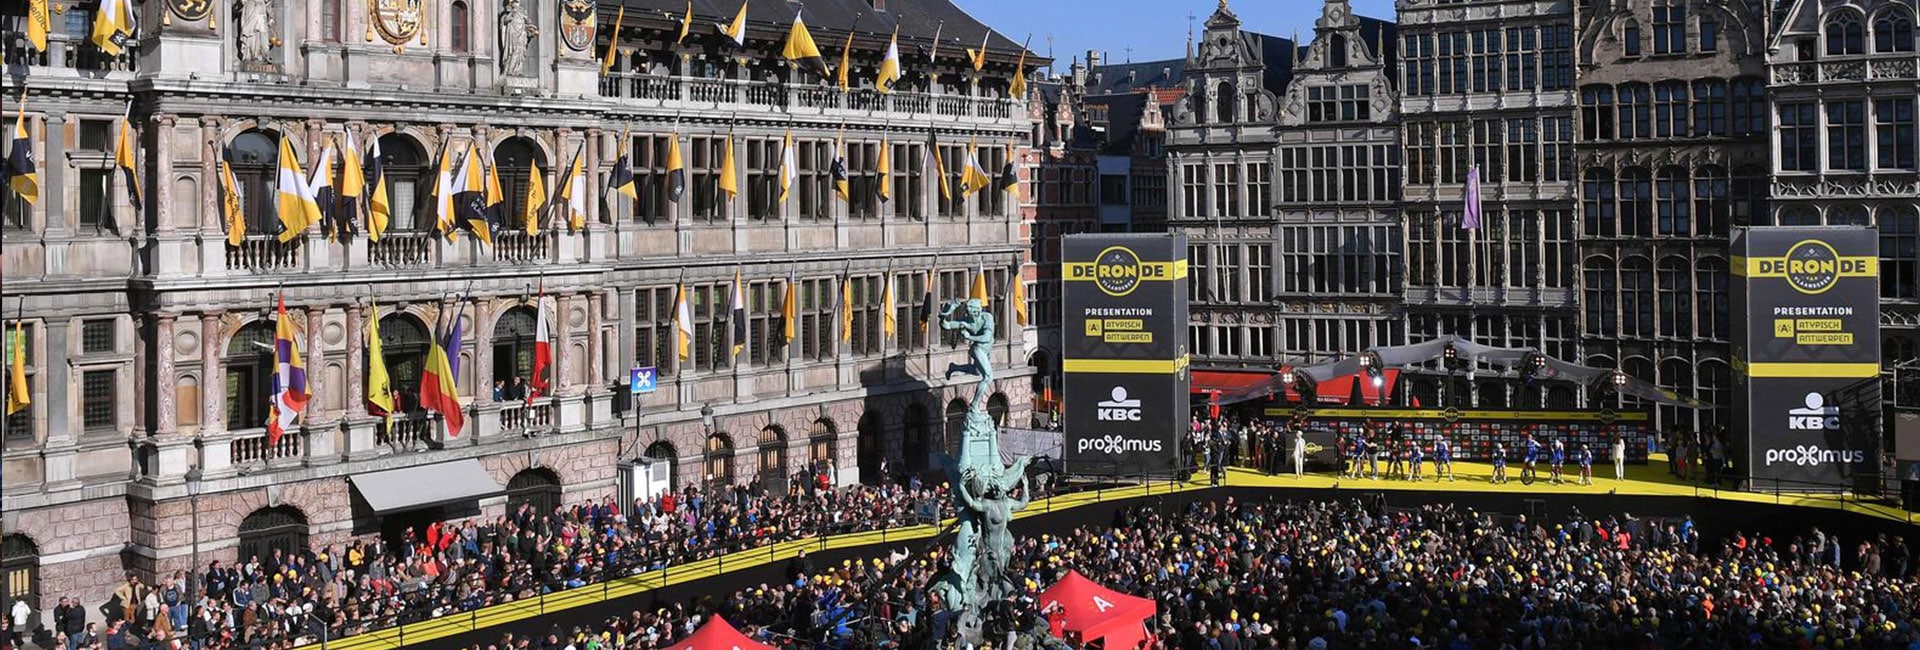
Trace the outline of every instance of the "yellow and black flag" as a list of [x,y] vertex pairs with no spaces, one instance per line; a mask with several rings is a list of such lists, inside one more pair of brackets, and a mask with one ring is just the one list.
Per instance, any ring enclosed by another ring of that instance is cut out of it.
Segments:
[[239,247],[244,240],[247,227],[240,191],[232,173],[229,162],[223,159],[219,162],[221,211],[229,246]]
[[751,3],[747,0],[742,0],[741,6],[732,22],[725,25],[715,24],[719,31],[734,43],[736,47],[745,48],[745,43],[747,6]]
[[1018,201],[1018,178],[1016,170],[1016,153],[1015,142],[1010,138],[1004,154],[1005,162],[995,182],[997,188],[1010,194],[1011,198],[1016,202]]
[[917,315],[924,335],[930,335],[936,315],[935,289],[935,274],[931,266],[924,273],[924,289]]
[[363,212],[367,200],[365,172],[354,135],[350,129],[346,134],[346,145],[341,149],[342,168],[338,192],[343,200],[336,213],[339,223],[335,228],[342,236],[342,240],[352,234],[356,218]]
[[25,122],[25,91],[23,87],[17,114],[15,127],[10,141],[4,169],[4,176],[13,193],[29,204],[37,204],[39,196],[39,183],[36,164],[33,156],[30,135]]
[[627,133],[623,132],[620,141],[618,155],[611,173],[610,182],[611,189],[631,200],[638,200],[635,175],[632,169],[628,149],[630,138]]
[[135,21],[132,13],[131,0],[101,0],[93,18],[91,40],[101,51],[113,56],[119,56],[123,51],[123,46],[133,35]]
[[901,66],[898,39],[898,29],[897,24],[891,37],[876,78],[876,87],[880,93],[890,93],[901,76]]
[[546,206],[548,198],[542,173],[536,160],[530,162],[529,178],[521,217],[523,229],[526,235],[533,236],[538,233],[538,215]]
[[379,241],[391,222],[392,214],[392,204],[382,160],[383,156],[379,143],[379,137],[374,137],[367,160],[368,167],[365,176],[372,189],[368,197],[367,216],[367,227],[370,240]]
[[143,198],[135,165],[137,151],[130,125],[130,117],[123,117],[117,136],[115,159],[115,165],[121,175],[133,211],[137,216],[143,212]]
[[830,170],[833,185],[835,193],[844,201],[850,200],[848,169],[845,154],[844,135],[843,133],[836,139],[836,146]]
[[686,173],[678,132],[670,136],[669,144],[667,176],[668,186],[668,200],[677,203],[683,196],[686,184]]
[[683,42],[689,33],[693,15],[693,11],[692,0],[687,0],[686,9],[678,28],[678,32],[675,43],[679,44]]
[[966,194],[971,194],[992,185],[992,180],[987,174],[978,159],[978,151],[974,142],[970,140],[963,166],[961,182],[962,192]]
[[951,200],[952,195],[947,174],[939,152],[939,146],[936,133],[930,131],[928,141],[924,147],[923,174],[931,176],[937,179],[937,187],[940,199]]
[[876,173],[878,177],[877,190],[876,194],[880,202],[884,203],[890,200],[893,190],[892,170],[890,145],[884,137],[880,143],[876,168]]
[[782,53],[783,58],[799,66],[812,72],[823,79],[828,78],[830,73],[822,55],[805,25],[799,12],[797,11]]

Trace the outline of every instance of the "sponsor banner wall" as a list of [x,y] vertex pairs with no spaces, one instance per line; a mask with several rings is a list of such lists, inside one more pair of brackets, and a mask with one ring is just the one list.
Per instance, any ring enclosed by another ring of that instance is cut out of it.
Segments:
[[1188,413],[1187,242],[1184,234],[1108,235],[1071,235],[1062,241],[1064,290],[1063,347],[1063,456],[1070,474],[1128,476],[1171,474],[1179,464],[1179,446]]
[[1878,236],[1866,227],[1757,227],[1736,231],[1732,243],[1733,317],[1737,323],[1733,348],[1736,384],[1732,438],[1738,471],[1754,477],[1750,490],[1836,490],[1849,488],[1857,475],[1877,472],[1881,418],[1879,373],[1880,369]]

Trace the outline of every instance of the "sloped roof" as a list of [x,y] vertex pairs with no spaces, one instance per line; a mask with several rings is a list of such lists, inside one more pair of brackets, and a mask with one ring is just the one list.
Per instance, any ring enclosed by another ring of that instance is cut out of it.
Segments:
[[1090,71],[1089,93],[1125,93],[1145,90],[1150,87],[1165,88],[1184,84],[1185,59],[1168,59],[1155,61],[1094,66]]
[[[782,33],[789,29],[796,10],[800,10],[810,31],[819,39],[823,33],[844,35],[850,30],[884,39],[898,26],[904,54],[916,45],[927,46],[938,30],[943,54],[964,58],[964,48],[977,48],[989,27],[949,0],[883,0],[884,11],[876,9],[870,0],[807,0],[803,5],[782,0],[746,0],[749,29]],[[599,10],[603,24],[610,24],[620,5],[626,6],[628,26],[644,21],[676,24],[686,9],[686,0],[619,0],[602,4]],[[731,21],[740,9],[740,0],[692,0],[695,34],[713,32],[713,24]],[[989,53],[1014,59],[1021,51],[1021,44],[995,30],[986,43]],[[1028,65],[1044,65],[1049,59],[1031,52],[1027,54]]]
[[1107,125],[1105,142],[1100,144],[1100,153],[1110,155],[1131,155],[1133,141],[1139,129],[1148,96],[1145,92],[1129,92],[1122,94],[1095,95],[1084,98],[1087,105],[1101,105],[1107,107]]

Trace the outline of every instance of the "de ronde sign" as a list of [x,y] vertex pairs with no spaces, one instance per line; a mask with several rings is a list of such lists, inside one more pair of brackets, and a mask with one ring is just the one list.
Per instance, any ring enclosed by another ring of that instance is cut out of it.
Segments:
[[1758,227],[1736,231],[1731,243],[1733,276],[1732,315],[1736,323],[1732,352],[1735,381],[1732,440],[1739,471],[1754,478],[1749,489],[1836,490],[1849,488],[1857,475],[1875,472],[1881,420],[1880,371],[1878,236],[1874,230],[1860,227]]
[[1101,235],[1069,235],[1062,244],[1064,290],[1063,353],[1063,455],[1068,471],[1078,474],[1120,476],[1172,474],[1177,464],[1177,436],[1188,414],[1187,245],[1184,235]]

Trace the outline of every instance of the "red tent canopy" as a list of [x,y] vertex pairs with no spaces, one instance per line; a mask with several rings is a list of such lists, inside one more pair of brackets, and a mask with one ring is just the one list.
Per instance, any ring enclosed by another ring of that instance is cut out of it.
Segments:
[[714,615],[689,637],[668,647],[671,650],[776,650],[770,646],[756,642],[738,631],[718,615]]
[[1104,638],[1103,647],[1114,650],[1130,650],[1146,638],[1143,622],[1157,615],[1157,605],[1153,600],[1121,593],[1095,583],[1076,572],[1071,572],[1041,594],[1040,602],[1043,610],[1057,603],[1065,614],[1064,630],[1079,633],[1086,643]]

